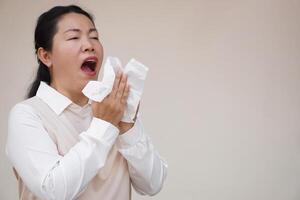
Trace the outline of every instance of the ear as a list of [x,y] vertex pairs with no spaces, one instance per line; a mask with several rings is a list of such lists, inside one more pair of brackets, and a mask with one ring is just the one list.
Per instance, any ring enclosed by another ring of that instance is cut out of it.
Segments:
[[41,47],[39,47],[37,51],[37,55],[40,61],[44,64],[49,68],[52,66],[52,62],[51,58],[50,53],[43,48]]

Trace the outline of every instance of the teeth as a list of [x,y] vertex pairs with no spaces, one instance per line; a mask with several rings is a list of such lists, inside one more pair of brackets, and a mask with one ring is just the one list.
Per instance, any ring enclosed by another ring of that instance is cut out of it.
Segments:
[[97,61],[93,60],[86,60],[86,62],[94,62],[95,63]]

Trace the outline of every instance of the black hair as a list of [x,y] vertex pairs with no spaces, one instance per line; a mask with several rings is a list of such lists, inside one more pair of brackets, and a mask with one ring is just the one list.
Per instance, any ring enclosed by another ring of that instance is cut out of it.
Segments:
[[[57,31],[57,24],[60,18],[64,15],[70,13],[76,13],[84,15],[89,18],[94,25],[94,20],[92,15],[84,10],[78,6],[74,5],[70,5],[68,6],[56,6],[47,11],[40,15],[37,21],[34,37],[35,51],[36,55],[39,48],[41,47],[50,52],[52,50],[53,38]],[[41,81],[45,81],[49,86],[51,82],[51,78],[50,74],[49,69],[44,63],[39,60],[38,55],[37,60],[39,65],[35,79],[32,83],[28,89],[28,94],[27,92],[26,98],[30,98],[35,96]]]

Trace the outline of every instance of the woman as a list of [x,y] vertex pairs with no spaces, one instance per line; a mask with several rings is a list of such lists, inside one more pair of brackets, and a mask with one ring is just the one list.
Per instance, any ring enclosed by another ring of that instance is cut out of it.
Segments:
[[167,165],[153,148],[151,141],[145,133],[138,117],[134,123],[125,123],[121,121],[129,92],[126,75],[121,73],[116,76],[112,91],[101,103],[93,102],[83,95],[82,90],[89,80],[96,80],[103,60],[103,50],[91,15],[77,6],[57,6],[44,13],[39,17],[35,31],[35,48],[38,60],[39,66],[36,78],[31,87],[27,99],[16,104],[11,110],[9,116],[6,152],[13,166],[19,185],[19,191],[20,199],[103,199],[107,200],[114,199],[126,200],[131,198],[131,184],[139,194],[154,195],[160,191],[166,176]]

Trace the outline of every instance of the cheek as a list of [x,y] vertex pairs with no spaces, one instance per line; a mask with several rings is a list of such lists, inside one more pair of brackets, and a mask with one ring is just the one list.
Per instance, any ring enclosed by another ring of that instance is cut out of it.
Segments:
[[96,51],[101,62],[102,62],[103,56],[103,50],[104,52],[102,44],[100,42],[97,46],[96,44]]
[[52,63],[55,64],[60,68],[66,70],[71,66],[69,65],[73,65],[76,63],[76,59],[78,56],[78,54],[75,46],[63,44],[62,44],[58,47],[57,47],[53,53],[55,62],[56,63]]
[[79,45],[75,43],[71,43],[71,42],[69,43],[64,43],[60,45],[57,52],[59,53],[61,57],[67,57],[65,58],[72,57],[73,57],[77,55],[79,50]]

